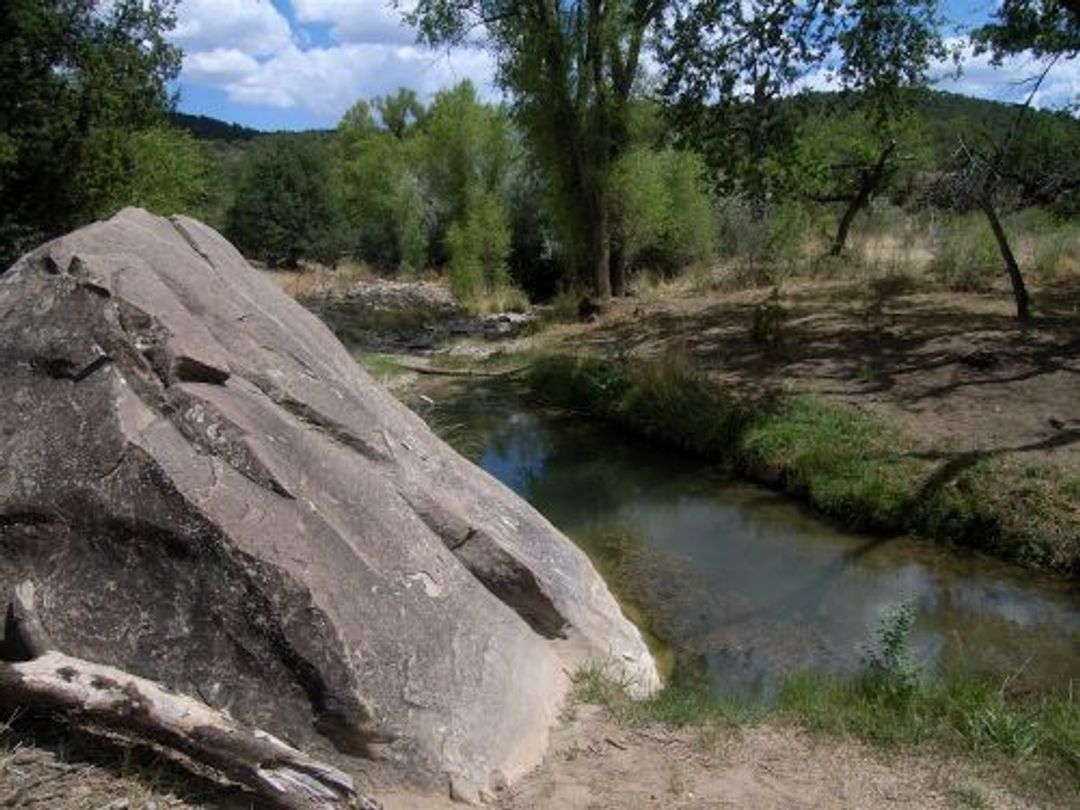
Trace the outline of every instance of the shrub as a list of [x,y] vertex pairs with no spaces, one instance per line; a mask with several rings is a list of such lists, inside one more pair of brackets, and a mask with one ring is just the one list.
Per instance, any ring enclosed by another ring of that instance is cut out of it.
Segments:
[[451,224],[447,237],[449,257],[448,272],[451,289],[455,298],[464,303],[510,286],[507,260],[510,250],[510,228],[505,210],[497,198],[488,193],[478,193],[472,198],[463,220]]
[[295,266],[300,260],[335,261],[344,251],[346,242],[337,185],[332,175],[326,144],[309,136],[275,136],[259,142],[252,151],[227,220],[227,235],[247,254],[270,264]]
[[713,204],[704,182],[705,166],[696,153],[672,149],[657,150],[641,148],[632,151],[619,162],[614,175],[615,230],[627,263],[631,268],[650,268],[669,275],[690,264],[709,260],[714,256],[716,244]]
[[915,612],[911,603],[902,603],[886,610],[882,615],[875,633],[875,644],[865,649],[863,657],[863,674],[867,684],[871,689],[889,697],[900,699],[908,698],[917,688],[919,683],[920,668],[911,655],[910,638],[915,619]]
[[931,273],[948,289],[959,292],[986,292],[991,289],[997,276],[1001,274],[1003,266],[999,251],[987,224],[976,214],[955,219],[945,225],[939,236],[930,269]]

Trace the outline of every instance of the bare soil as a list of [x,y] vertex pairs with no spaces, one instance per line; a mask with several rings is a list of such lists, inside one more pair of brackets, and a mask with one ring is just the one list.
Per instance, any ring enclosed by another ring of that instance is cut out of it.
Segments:
[[893,289],[890,280],[795,282],[782,284],[779,301],[786,314],[778,342],[767,346],[750,339],[754,308],[770,298],[771,288],[724,292],[682,282],[670,284],[663,291],[615,302],[604,316],[592,324],[560,325],[543,336],[544,343],[560,349],[588,348],[651,357],[682,354],[737,392],[813,392],[857,406],[905,429],[917,440],[944,453],[1019,454],[1080,469],[1080,278],[1074,277],[1034,293],[1039,318],[1023,327],[1014,318],[1011,299],[1004,289],[982,294],[967,294]]
[[611,810],[652,807],[683,810],[730,807],[763,810],[798,808],[956,808],[977,796],[993,808],[1034,807],[973,766],[938,756],[887,753],[845,740],[816,738],[789,726],[762,725],[726,730],[674,730],[662,727],[624,728],[612,722],[599,707],[579,706],[576,717],[557,730],[547,761],[497,805],[505,810]]
[[[485,802],[500,810],[622,810],[651,807],[684,810],[730,807],[763,810],[798,808],[1028,808],[1053,806],[1044,798],[1034,802],[1015,793],[990,766],[941,754],[886,751],[848,740],[810,735],[792,726],[768,724],[731,728],[674,729],[661,726],[628,727],[615,722],[601,706],[575,706],[554,731],[546,760],[522,781]],[[200,808],[231,810],[263,807],[254,797],[191,777],[153,755],[96,750],[84,743],[63,743],[54,738],[41,745],[20,741],[0,750],[0,807],[81,810],[189,810]],[[359,785],[382,802],[385,810],[449,810],[463,805],[450,801],[449,790],[420,792],[370,781],[369,775],[357,774]]]

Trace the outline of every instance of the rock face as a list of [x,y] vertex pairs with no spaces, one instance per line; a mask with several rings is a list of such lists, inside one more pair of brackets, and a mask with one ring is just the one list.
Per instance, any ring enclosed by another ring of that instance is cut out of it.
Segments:
[[568,685],[567,673],[584,658],[610,658],[642,693],[657,686],[656,669],[639,633],[625,618],[586,557],[526,503],[452,451],[366,375],[320,322],[261,276],[218,233],[188,218],[163,219],[129,208],[113,218],[44,245],[0,276],[0,372],[4,394],[0,423],[0,595],[27,577],[38,585],[42,622],[63,651],[163,682],[299,744],[394,761],[418,777],[448,775],[479,787],[517,777],[538,761]]

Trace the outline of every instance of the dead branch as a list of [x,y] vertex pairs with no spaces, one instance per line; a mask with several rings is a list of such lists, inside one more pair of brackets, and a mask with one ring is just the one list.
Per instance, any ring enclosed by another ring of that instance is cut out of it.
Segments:
[[264,731],[245,726],[224,713],[152,681],[106,666],[68,656],[53,649],[35,611],[33,584],[27,582],[17,587],[9,608],[7,626],[31,660],[0,663],[0,709],[45,709],[83,727],[90,723],[107,731],[146,740],[182,754],[181,763],[187,759],[210,767],[228,779],[249,788],[273,806],[285,810],[338,810],[356,807],[375,810],[380,806],[372,800],[357,796],[351,778],[340,770],[315,760]]

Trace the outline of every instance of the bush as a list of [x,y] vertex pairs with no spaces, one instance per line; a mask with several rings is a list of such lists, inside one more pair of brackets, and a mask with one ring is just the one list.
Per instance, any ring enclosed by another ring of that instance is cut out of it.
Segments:
[[492,194],[478,193],[473,198],[462,221],[454,222],[450,227],[447,238],[449,256],[448,275],[452,293],[460,302],[467,302],[510,286],[507,261],[510,251],[510,228],[505,210]]
[[339,259],[346,246],[338,187],[332,176],[328,152],[324,144],[310,136],[274,136],[259,142],[249,156],[239,188],[227,219],[227,235],[247,254],[270,264],[294,266],[302,259],[330,262]]
[[690,264],[709,260],[715,255],[716,241],[713,204],[704,182],[705,167],[701,159],[696,153],[672,149],[658,150],[638,148],[623,157],[615,169],[613,194],[616,238],[620,244],[628,267],[632,269],[650,268],[669,275]]
[[937,241],[934,256],[929,268],[932,274],[948,289],[959,292],[987,292],[992,288],[996,278],[1004,271],[1000,253],[988,225],[980,215],[971,214],[945,223]]

